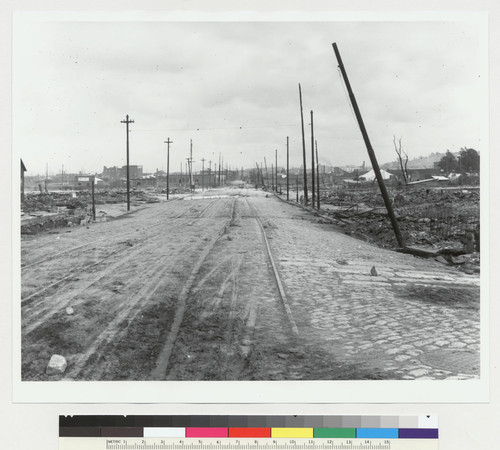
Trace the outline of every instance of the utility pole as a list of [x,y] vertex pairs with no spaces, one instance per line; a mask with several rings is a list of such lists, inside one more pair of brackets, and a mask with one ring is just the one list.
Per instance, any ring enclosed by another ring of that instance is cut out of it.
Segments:
[[193,191],[193,180],[192,165],[193,161],[192,156],[192,138],[190,141],[190,156],[191,157],[187,158],[188,162],[189,178],[190,187],[190,191]]
[[274,172],[273,163],[271,163],[271,184],[273,193],[275,191],[275,187]]
[[277,149],[275,149],[275,171],[276,189],[276,193],[278,193],[278,174],[277,157]]
[[218,177],[218,185],[220,188],[221,182],[221,155],[219,152],[219,164],[218,168],[219,166]]
[[312,199],[312,205],[314,208],[315,204],[315,168],[314,147],[314,137],[313,116],[313,112],[311,109],[310,113],[311,119],[311,166],[312,170],[311,177],[312,187],[311,185]]
[[267,165],[266,159],[264,156],[264,162],[266,173],[266,178],[267,190],[269,190],[269,181]]
[[203,158],[201,159],[202,163],[202,193],[204,190],[204,165],[205,159]]
[[289,138],[287,135],[287,168],[286,172],[287,190],[287,202],[289,199]]
[[299,185],[298,176],[296,176],[296,201],[298,204],[299,200]]
[[92,175],[91,178],[91,187],[92,205],[92,212],[93,220],[95,223],[96,218],[95,201],[95,175]]
[[307,183],[306,160],[306,151],[305,146],[304,127],[303,112],[302,101],[302,97],[301,86],[299,82],[299,91],[300,105],[301,121],[302,135],[303,157],[303,165],[304,187],[303,186],[304,193],[304,199],[305,205],[308,205],[308,198]]
[[126,118],[126,119],[121,121],[121,123],[125,123],[126,125],[126,160],[127,166],[126,170],[127,188],[127,211],[131,210],[130,209],[130,179],[129,156],[129,125],[130,123],[134,123],[134,120],[130,120],[128,115],[127,113]]
[[182,161],[180,164],[180,172],[179,185],[182,190],[182,180],[183,174],[182,165]]
[[169,147],[171,143],[173,143],[174,142],[169,139],[171,138],[167,138],[167,139],[168,140],[163,142],[167,144],[167,167],[166,186],[167,196],[167,200],[169,200]]
[[317,188],[316,192],[317,202],[317,208],[319,211],[320,207],[320,188],[319,169],[319,161],[318,156],[317,141],[315,141],[316,153],[316,174]]
[[348,78],[338,49],[336,43],[333,43],[332,45],[349,95],[360,129],[362,135],[368,152],[373,169],[375,173],[380,190],[390,219],[398,244],[402,248],[406,247],[400,230],[399,225],[393,210],[389,197],[374,151],[372,147],[359,109]]

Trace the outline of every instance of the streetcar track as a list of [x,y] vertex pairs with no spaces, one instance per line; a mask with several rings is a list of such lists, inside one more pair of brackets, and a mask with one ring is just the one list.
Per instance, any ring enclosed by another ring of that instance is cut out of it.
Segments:
[[[230,357],[233,355],[233,330],[235,310],[237,300],[238,278],[238,273],[241,267],[244,258],[240,255],[233,258],[232,263],[232,269],[231,273],[232,283],[230,307],[228,317],[228,322],[226,330],[225,343],[227,349],[225,353],[223,373],[227,375]],[[236,258],[236,268],[234,263]]]
[[286,314],[292,328],[292,329],[296,336],[300,336],[299,332],[290,307],[288,301],[286,294],[284,290],[280,275],[273,257],[267,236],[263,225],[254,207],[249,201],[247,197],[245,197],[246,202],[252,212],[254,217],[258,223],[265,245],[267,255],[269,260],[271,264],[273,274],[278,288],[279,294],[286,312]]

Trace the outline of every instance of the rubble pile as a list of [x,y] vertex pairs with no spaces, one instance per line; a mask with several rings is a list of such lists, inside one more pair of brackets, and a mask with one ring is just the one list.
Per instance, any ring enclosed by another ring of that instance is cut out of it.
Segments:
[[[389,193],[406,245],[431,249],[443,254],[444,263],[462,266],[468,270],[478,262],[479,242],[479,190],[470,190],[462,188],[452,190],[419,188],[394,190]],[[323,213],[330,214],[343,229],[345,233],[368,241],[383,247],[396,248],[397,243],[380,193],[376,189],[366,190],[351,189],[332,192],[322,197]],[[452,260],[459,254],[477,255],[468,259]]]
[[[21,234],[36,234],[41,231],[64,227],[88,224],[92,219],[92,193],[87,190],[72,192],[27,193],[21,207]],[[109,190],[95,190],[94,195],[96,210],[99,205],[112,204],[126,204],[126,190],[120,189],[111,189]],[[134,189],[131,193],[131,205],[136,206],[142,203],[155,203],[161,201],[156,192],[138,190]],[[96,214],[96,220],[103,218]]]
[[[60,193],[62,192],[26,194],[25,200],[22,204],[22,211],[26,213],[30,213],[34,211],[43,211],[54,212],[54,208],[81,209],[85,209],[92,205],[92,195],[90,191],[84,190],[85,191],[68,192]],[[126,190],[96,190],[94,194],[95,205],[123,203],[126,202]],[[154,193],[140,190],[131,190],[131,201],[139,203],[151,203],[160,201]]]

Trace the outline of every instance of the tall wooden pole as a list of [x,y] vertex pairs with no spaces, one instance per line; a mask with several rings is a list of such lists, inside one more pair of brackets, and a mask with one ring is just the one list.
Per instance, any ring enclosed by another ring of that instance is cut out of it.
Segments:
[[269,179],[267,165],[266,159],[264,156],[264,162],[266,173],[266,178],[267,190],[269,190]]
[[220,188],[221,182],[221,155],[219,152],[219,163],[218,180],[218,185]]
[[126,165],[127,191],[127,209],[129,212],[130,208],[130,180],[129,157],[129,125],[130,123],[134,123],[134,120],[129,120],[129,117],[127,113],[126,118],[126,119],[121,121],[121,123],[125,123],[126,125],[126,159],[127,167]]
[[193,163],[192,154],[192,138],[190,141],[190,158],[188,159],[189,175],[190,186],[190,190],[193,191],[193,174],[192,161]]
[[287,187],[287,202],[289,199],[289,138],[287,135],[287,169],[286,173]]
[[96,219],[95,198],[95,175],[91,176],[91,186],[92,204],[92,212],[93,219],[94,223]]
[[308,198],[307,183],[306,160],[305,138],[304,133],[303,107],[302,106],[302,97],[301,86],[299,82],[299,93],[300,103],[301,123],[302,133],[303,155],[303,168],[304,184],[303,188],[304,192],[304,199],[305,205],[308,205]]
[[311,173],[311,183],[312,203],[313,208],[315,205],[315,168],[314,147],[314,137],[313,116],[313,112],[311,109],[310,113],[311,119]]
[[345,82],[346,86],[360,129],[362,135],[368,152],[373,169],[375,173],[380,190],[398,243],[401,248],[405,246],[404,240],[401,233],[398,222],[394,213],[384,181],[373,149],[370,142],[366,129],[363,122],[362,117],[352,90],[338,49],[336,43],[332,44],[343,78]]
[[278,174],[277,157],[277,149],[275,149],[275,188],[277,194],[278,192]]
[[316,155],[316,177],[317,187],[316,191],[317,203],[317,208],[319,211],[320,207],[320,187],[319,168],[318,150],[317,147],[317,141],[315,141]]
[[166,186],[167,196],[166,194],[167,201],[169,198],[169,147],[171,143],[173,143],[174,142],[169,139],[171,138],[167,138],[167,139],[168,140],[163,142],[167,144],[167,171],[166,182]]
[[204,165],[205,159],[203,158],[201,159],[202,163],[202,191],[204,191]]

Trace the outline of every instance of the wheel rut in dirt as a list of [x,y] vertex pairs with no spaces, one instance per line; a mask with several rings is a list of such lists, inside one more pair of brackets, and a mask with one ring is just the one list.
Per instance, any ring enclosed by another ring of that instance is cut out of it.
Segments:
[[[220,227],[220,220],[211,217],[210,209],[214,207],[215,202],[198,202],[186,206],[182,217],[165,221],[164,226],[140,227],[143,221],[131,226],[149,230],[138,245],[126,246],[123,252],[108,260],[105,268],[101,265],[90,271],[76,271],[78,279],[68,278],[42,294],[34,301],[22,307],[22,373],[25,380],[51,379],[43,373],[51,354],[64,354],[68,362],[65,379],[122,379],[121,373],[125,373],[125,379],[147,379],[145,372],[122,370],[140,353],[157,353],[158,344],[153,338],[161,324],[157,323],[145,330],[146,342],[129,341],[134,327],[146,317],[150,308],[156,308],[159,317],[173,316],[175,303],[173,299],[192,263]],[[107,251],[115,251],[121,240],[120,234],[107,235]],[[67,255],[60,255],[53,260],[70,271],[72,262]],[[158,208],[157,215],[151,214],[151,220],[160,223],[163,219],[162,209]],[[215,208],[228,211],[227,202],[221,202]],[[130,356],[126,353],[123,359],[120,353],[124,348],[129,349]],[[200,227],[192,226],[193,220],[200,220]],[[66,308],[70,308],[73,312],[67,313]]]

